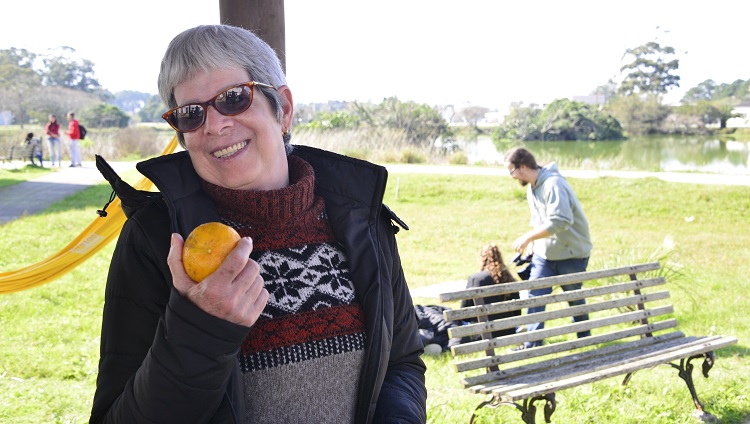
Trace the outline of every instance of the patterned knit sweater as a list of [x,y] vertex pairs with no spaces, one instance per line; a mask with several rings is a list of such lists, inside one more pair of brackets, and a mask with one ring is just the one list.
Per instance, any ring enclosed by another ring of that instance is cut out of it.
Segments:
[[203,188],[216,201],[221,219],[244,236],[251,236],[254,246],[251,258],[258,262],[270,298],[261,316],[251,329],[239,353],[246,406],[245,423],[352,423],[354,416],[358,383],[365,349],[365,324],[363,311],[356,299],[345,251],[335,240],[325,210],[324,199],[314,194],[314,171],[308,163],[297,157],[289,156],[290,186],[279,190],[265,191],[240,191],[223,188],[204,181]]

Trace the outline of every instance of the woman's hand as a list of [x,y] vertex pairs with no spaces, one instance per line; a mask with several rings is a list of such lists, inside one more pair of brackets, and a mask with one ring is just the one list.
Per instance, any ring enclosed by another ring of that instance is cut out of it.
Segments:
[[249,257],[253,247],[251,238],[246,237],[242,238],[234,249],[215,272],[204,279],[200,284],[189,278],[185,271],[182,259],[183,239],[179,234],[173,233],[171,239],[171,245],[167,260],[172,276],[174,285],[177,291],[207,313],[233,323],[249,327],[255,323],[266,305],[269,295],[264,286],[264,282],[260,274],[260,266]]

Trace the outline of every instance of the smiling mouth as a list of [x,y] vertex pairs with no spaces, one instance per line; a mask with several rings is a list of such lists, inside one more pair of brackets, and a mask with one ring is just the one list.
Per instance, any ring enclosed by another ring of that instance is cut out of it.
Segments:
[[212,153],[217,158],[226,158],[231,156],[243,148],[248,144],[245,140],[241,142],[221,150]]

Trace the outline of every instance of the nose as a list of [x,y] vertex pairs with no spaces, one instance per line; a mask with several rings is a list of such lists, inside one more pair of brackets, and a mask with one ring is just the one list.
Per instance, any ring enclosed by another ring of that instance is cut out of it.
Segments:
[[219,112],[217,110],[212,104],[206,107],[205,113],[206,113],[204,125],[204,132],[211,134],[220,134],[223,128],[231,126],[232,120],[233,117],[223,115]]

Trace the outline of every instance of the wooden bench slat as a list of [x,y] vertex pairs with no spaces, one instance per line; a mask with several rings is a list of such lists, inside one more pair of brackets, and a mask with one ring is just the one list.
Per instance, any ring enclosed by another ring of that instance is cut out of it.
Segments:
[[[493,339],[464,343],[451,347],[451,352],[456,356],[479,352],[501,347],[514,345],[571,333],[576,333],[590,329],[631,322],[638,322],[643,318],[654,317],[672,313],[674,308],[670,305],[644,310],[639,310],[612,316],[593,319],[572,324],[568,324],[536,331],[516,334]],[[543,350],[526,349],[525,353],[533,352],[539,354],[546,354]],[[597,336],[591,336],[595,341]]]
[[656,270],[661,266],[656,262],[643,264],[578,273],[574,273],[525,281],[488,286],[481,287],[440,294],[440,300],[444,302],[511,293],[517,292],[523,290],[549,287],[557,285],[566,284],[625,275],[635,274],[641,272]]
[[625,293],[666,284],[665,277],[656,277],[656,278],[637,280],[598,287],[576,290],[524,299],[520,299],[485,305],[446,310],[443,314],[445,319],[449,321],[463,320],[480,316],[500,313],[555,303],[559,303],[613,294],[621,292]]
[[[617,356],[597,358],[596,362],[585,362],[577,363],[565,370],[523,376],[512,381],[504,381],[496,385],[487,385],[483,388],[473,387],[477,393],[494,394],[508,393],[517,390],[546,384],[583,375],[596,375],[602,371],[633,364],[640,369],[653,367],[657,365],[670,363],[675,360],[709,352],[729,344],[733,344],[732,337],[716,336],[709,337],[686,337],[668,342],[651,346],[648,350],[636,351],[626,351]],[[633,371],[635,370],[625,370],[617,374],[604,376],[601,378],[607,378]]]
[[509,391],[498,390],[497,394],[510,401],[532,397],[604,379],[633,372],[658,365],[667,363],[694,355],[712,351],[737,343],[737,338],[719,336],[711,341],[707,341],[701,338],[698,344],[692,344],[683,349],[650,356],[643,358],[634,358],[625,363],[591,372],[571,376],[557,381],[538,384],[523,388]]
[[611,367],[638,359],[643,359],[661,354],[680,350],[691,349],[695,346],[702,346],[706,341],[711,342],[716,336],[706,338],[686,337],[680,332],[673,332],[672,334],[678,333],[677,337],[663,338],[652,343],[640,344],[640,340],[619,345],[605,354],[598,349],[592,350],[590,355],[571,355],[536,363],[537,367],[527,367],[527,372],[513,377],[471,387],[472,390],[488,393],[494,390],[503,389],[516,385],[540,384],[544,381],[554,381],[574,375],[591,372],[604,368]]
[[516,328],[521,325],[554,319],[577,316],[584,314],[637,305],[669,298],[669,291],[663,291],[644,295],[633,295],[623,298],[602,302],[595,302],[573,307],[566,307],[562,309],[534,314],[529,314],[490,321],[464,325],[459,327],[449,328],[448,333],[450,338],[472,336],[488,332],[497,331],[510,328]]
[[528,374],[540,370],[547,369],[552,367],[563,366],[569,363],[586,361],[592,358],[603,355],[613,355],[625,350],[634,350],[643,347],[667,342],[686,337],[681,331],[674,331],[651,337],[647,337],[622,343],[616,343],[596,349],[581,351],[562,357],[526,364],[465,378],[463,380],[464,388],[475,387],[480,389],[499,380],[509,379],[522,374]]
[[642,325],[626,329],[569,341],[545,345],[538,347],[512,352],[506,352],[493,356],[489,356],[454,363],[457,372],[463,372],[471,370],[491,367],[534,358],[550,354],[555,354],[573,349],[578,349],[603,343],[609,343],[629,337],[641,336],[646,334],[677,327],[677,320],[671,319],[652,324]]

